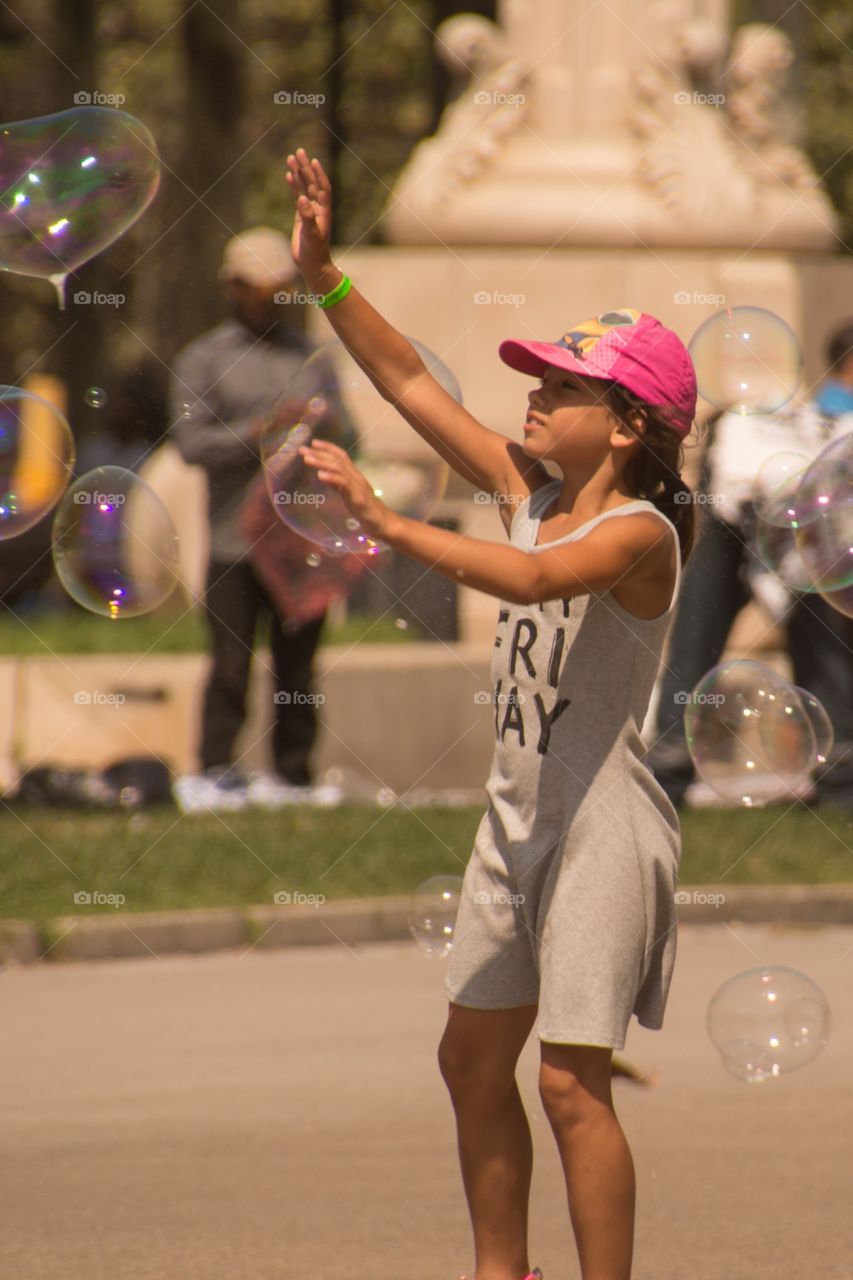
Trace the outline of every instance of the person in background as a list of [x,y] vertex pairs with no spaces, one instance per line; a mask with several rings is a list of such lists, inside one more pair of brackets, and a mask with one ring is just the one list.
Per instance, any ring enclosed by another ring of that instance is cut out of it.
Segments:
[[824,350],[829,373],[811,400],[799,397],[772,416],[721,413],[712,419],[700,482],[703,527],[683,585],[661,683],[648,760],[654,773],[676,807],[702,798],[684,736],[685,698],[708,670],[720,662],[735,619],[749,599],[755,599],[768,616],[768,623],[783,627],[795,683],[818,697],[832,720],[836,743],[826,765],[817,772],[814,787],[806,794],[818,803],[853,810],[853,620],[837,611],[817,594],[794,591],[767,569],[754,549],[756,480],[763,464],[772,456],[791,451],[812,459],[832,440],[853,430],[853,395],[853,320],[847,320],[832,332]]
[[[179,780],[175,795],[183,809],[239,809],[249,802],[275,806],[292,802],[335,803],[341,798],[337,788],[313,786],[309,758],[316,737],[317,719],[312,685],[314,661],[326,613],[304,620],[289,620],[256,573],[241,518],[246,496],[260,470],[260,438],[269,413],[314,348],[300,328],[302,305],[295,291],[298,275],[286,238],[273,229],[258,227],[239,234],[226,245],[219,275],[232,316],[191,343],[176,357],[170,387],[171,436],[185,462],[203,467],[208,478],[209,560],[204,605],[213,658],[204,694],[199,755],[202,775]],[[244,722],[253,648],[262,616],[268,620],[274,681],[273,775],[245,775],[233,757],[235,741]]]

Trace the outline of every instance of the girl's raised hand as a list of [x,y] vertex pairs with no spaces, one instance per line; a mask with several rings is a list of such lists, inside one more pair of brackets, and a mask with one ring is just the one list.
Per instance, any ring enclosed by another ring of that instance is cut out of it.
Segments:
[[288,155],[286,179],[295,196],[296,207],[291,246],[294,260],[307,281],[331,264],[330,250],[331,228],[331,184],[319,160],[309,158],[304,148],[298,148],[295,153]]
[[388,507],[377,498],[368,480],[354,464],[345,449],[326,441],[316,439],[308,446],[301,446],[300,452],[305,463],[317,469],[318,478],[337,490],[341,495],[346,505],[370,537],[380,539],[386,538],[392,514]]

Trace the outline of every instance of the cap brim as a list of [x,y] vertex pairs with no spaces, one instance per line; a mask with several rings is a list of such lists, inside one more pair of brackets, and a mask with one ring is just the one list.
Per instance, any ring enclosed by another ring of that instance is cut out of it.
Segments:
[[517,340],[505,340],[499,345],[498,354],[502,361],[515,370],[533,376],[542,376],[548,367],[558,367],[582,376],[605,380],[610,380],[607,375],[591,367],[567,349],[551,343],[529,342]]

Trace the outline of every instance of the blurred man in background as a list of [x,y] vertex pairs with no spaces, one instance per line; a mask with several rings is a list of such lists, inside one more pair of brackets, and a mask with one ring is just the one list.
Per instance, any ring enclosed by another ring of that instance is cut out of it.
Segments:
[[[171,435],[185,462],[203,467],[208,477],[209,563],[204,601],[213,659],[204,696],[199,756],[202,775],[178,781],[176,798],[184,809],[238,809],[249,803],[276,805],[297,801],[333,804],[339,797],[331,787],[312,787],[309,760],[317,729],[312,683],[313,664],[326,614],[306,620],[290,621],[259,579],[249,556],[250,544],[240,525],[247,490],[260,472],[260,437],[269,413],[314,347],[300,330],[302,307],[294,292],[298,276],[286,238],[275,230],[261,227],[246,231],[226,244],[220,276],[232,317],[192,342],[176,358],[170,389]],[[268,617],[275,689],[272,746],[275,775],[246,777],[233,757],[235,741],[245,718],[251,659],[260,616]]]

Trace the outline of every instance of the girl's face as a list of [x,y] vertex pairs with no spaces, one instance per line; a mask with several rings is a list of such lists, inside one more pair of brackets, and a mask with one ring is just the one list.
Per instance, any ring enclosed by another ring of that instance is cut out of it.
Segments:
[[601,380],[577,375],[550,365],[543,375],[538,386],[528,394],[529,407],[524,429],[524,451],[528,456],[542,459],[549,458],[558,463],[565,461],[577,465],[580,461],[596,464],[604,458],[609,450],[611,437],[618,426],[603,398],[604,385]]

